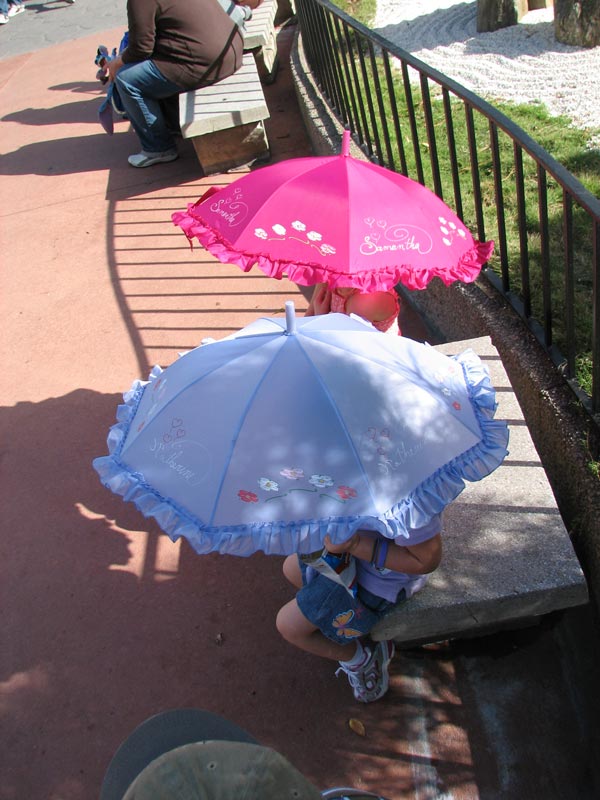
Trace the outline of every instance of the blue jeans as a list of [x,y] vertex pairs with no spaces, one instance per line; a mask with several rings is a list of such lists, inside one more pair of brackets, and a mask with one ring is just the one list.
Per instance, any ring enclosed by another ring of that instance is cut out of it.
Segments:
[[144,151],[155,153],[175,149],[175,140],[168,128],[160,101],[183,91],[179,86],[166,78],[162,74],[151,60],[125,65],[117,74],[115,82],[126,115],[139,138]]

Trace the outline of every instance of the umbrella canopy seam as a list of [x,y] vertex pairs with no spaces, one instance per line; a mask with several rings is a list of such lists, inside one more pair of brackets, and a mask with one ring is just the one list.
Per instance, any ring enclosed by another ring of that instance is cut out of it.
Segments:
[[[347,442],[353,454],[356,461],[360,466],[361,475],[365,477],[367,473],[362,460],[352,438],[349,433],[347,426],[334,401],[331,393],[322,378],[321,372],[317,368],[314,362],[309,356],[299,340],[295,336],[295,339],[303,354],[309,367],[318,378],[319,385],[322,391],[328,399],[332,411],[338,420],[340,427],[343,431]],[[375,501],[374,497],[367,480],[365,480],[369,489],[369,493],[373,501]]]
[[[277,359],[281,356],[282,347],[280,344],[277,354],[271,361],[267,368],[255,386],[253,392],[249,395],[244,408],[241,412],[236,428],[232,433],[229,454],[224,460],[222,472],[215,494],[215,499],[212,510],[209,516],[210,526],[212,527],[221,496],[230,463],[233,457],[238,438],[253,402],[267,378],[269,372],[273,369]],[[272,341],[271,337],[268,342]]]

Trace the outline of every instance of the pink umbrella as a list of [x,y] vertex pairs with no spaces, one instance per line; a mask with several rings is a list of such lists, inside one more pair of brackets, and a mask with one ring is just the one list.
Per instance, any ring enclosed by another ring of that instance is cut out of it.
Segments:
[[233,263],[248,272],[255,263],[266,275],[280,279],[285,275],[293,282],[305,286],[325,281],[330,287],[354,287],[364,292],[385,291],[400,283],[411,289],[422,289],[436,276],[447,285],[456,280],[472,282],[493,251],[493,242],[477,242],[453,211],[429,189],[406,177],[371,163],[351,158],[349,151],[350,131],[344,131],[341,155],[291,159],[259,169],[218,190],[211,189],[184,212],[173,213],[172,219],[186,234],[191,243],[194,238],[223,263]]

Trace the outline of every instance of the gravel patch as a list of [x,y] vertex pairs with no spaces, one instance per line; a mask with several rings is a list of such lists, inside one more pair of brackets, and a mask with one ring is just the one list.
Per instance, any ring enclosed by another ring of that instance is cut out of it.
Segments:
[[[378,0],[376,16],[372,27],[385,38],[489,101],[539,102],[545,105],[552,116],[566,115],[577,128],[600,130],[600,47],[584,48],[565,45],[554,39],[553,8],[531,11],[516,25],[490,33],[478,33],[476,27],[476,1],[456,3],[448,0]],[[600,135],[593,135],[593,146],[600,146]]]

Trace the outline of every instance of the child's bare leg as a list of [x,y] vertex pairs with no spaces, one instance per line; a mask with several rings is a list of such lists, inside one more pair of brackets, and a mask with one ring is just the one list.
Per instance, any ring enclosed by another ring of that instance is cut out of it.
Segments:
[[284,575],[291,584],[297,588],[302,588],[303,583],[302,579],[302,575],[299,563],[298,557],[295,553],[286,557],[283,564],[283,571]]
[[346,661],[352,659],[356,651],[356,642],[350,642],[346,645],[338,644],[324,636],[302,613],[295,598],[280,609],[276,621],[278,631],[286,641],[307,652],[336,661]]

